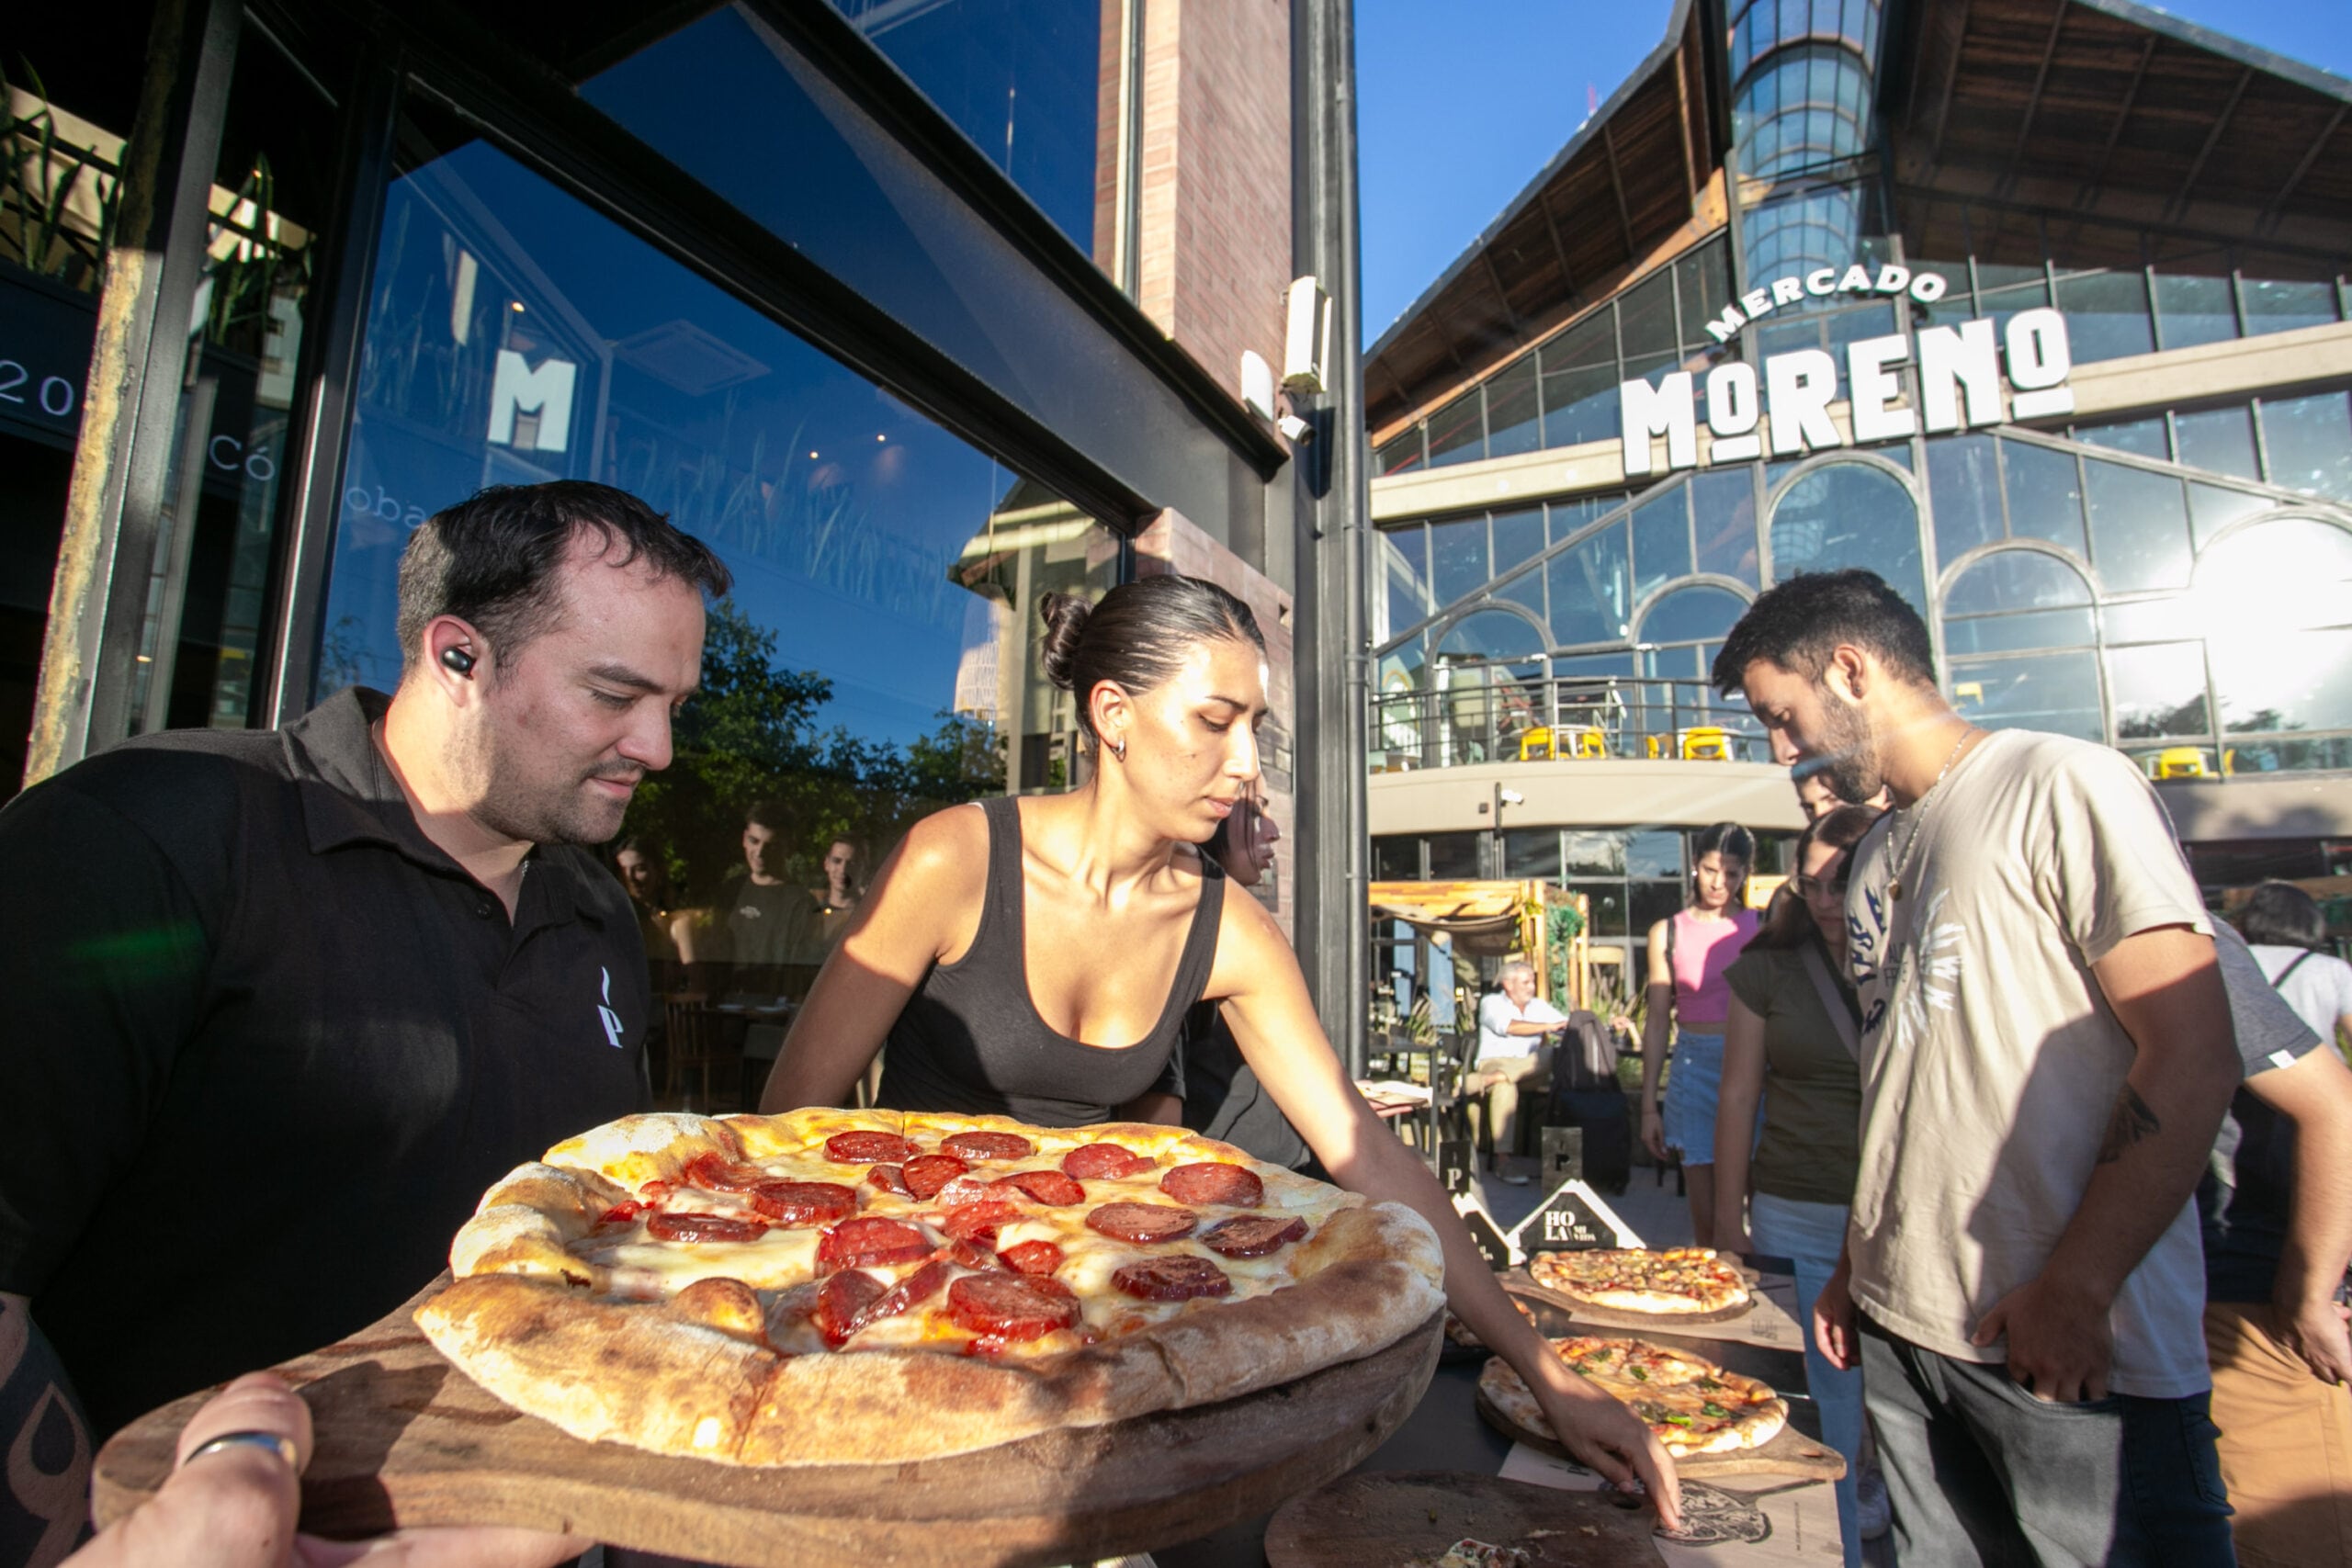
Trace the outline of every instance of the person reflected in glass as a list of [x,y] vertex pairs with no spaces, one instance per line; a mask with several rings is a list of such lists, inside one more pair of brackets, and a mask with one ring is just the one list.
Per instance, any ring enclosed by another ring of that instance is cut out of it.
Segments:
[[729,965],[725,989],[732,994],[773,998],[786,990],[786,966],[808,962],[818,939],[820,909],[812,893],[786,877],[788,817],[782,807],[772,801],[757,801],[748,808],[741,840],[744,865],[722,883],[716,903],[721,923],[719,956]]
[[645,950],[655,993],[671,994],[685,988],[686,967],[695,962],[698,934],[693,911],[675,908],[666,860],[659,846],[639,836],[628,836],[617,842],[612,852],[616,874],[629,896]]
[[835,838],[829,845],[821,864],[827,886],[818,896],[827,947],[837,939],[846,925],[846,918],[862,898],[868,877],[865,848],[859,840],[845,836]]
[[[1269,1096],[1242,1054],[1216,1002],[1204,999],[1189,1010],[1178,1055],[1184,1126],[1236,1145],[1258,1159],[1322,1177],[1306,1143]],[[1273,866],[1281,829],[1265,809],[1262,790],[1252,790],[1201,847],[1202,853],[1223,867],[1230,884],[1253,890],[1261,886]]]
[[[1672,1150],[1683,1161],[1694,1238],[1713,1235],[1714,1224],[1713,1158],[1717,1092],[1723,1053],[1723,1031],[1730,998],[1722,976],[1758,930],[1758,916],[1740,902],[1756,848],[1747,829],[1727,821],[1706,828],[1692,843],[1689,904],[1673,917],[1654,923],[1647,934],[1646,1011],[1643,1034],[1642,1141],[1661,1164]],[[1672,1074],[1665,1075],[1669,1040],[1673,1043]],[[1658,1097],[1661,1076],[1668,1076],[1664,1105]]]
[[1214,1000],[1262,1087],[1341,1186],[1415,1208],[1442,1239],[1449,1303],[1473,1332],[1522,1374],[1571,1452],[1614,1481],[1640,1478],[1667,1523],[1680,1517],[1672,1461],[1641,1420],[1568,1369],[1508,1301],[1429,1168],[1377,1120],[1325,1038],[1295,957],[1270,913],[1251,898],[1227,898],[1224,873],[1193,850],[1251,794],[1259,774],[1258,728],[1268,713],[1265,641],[1246,604],[1207,581],[1168,574],[1114,588],[1096,607],[1057,593],[1043,599],[1045,673],[1072,694],[1093,766],[1075,790],[956,806],[919,821],[881,867],[800,1011],[762,1100],[763,1112],[842,1104],[877,1048],[888,1043],[881,1104],[911,1111],[998,1113],[1052,1127],[1098,1123],[1163,1080],[1187,1007]]
[[[1811,822],[1797,841],[1786,896],[1723,978],[1730,993],[1713,1148],[1714,1227],[1697,1239],[1731,1252],[1758,1252],[1793,1260],[1799,1323],[1809,1322],[1813,1302],[1835,1269],[1842,1247],[1857,1168],[1860,1113],[1860,1008],[1848,971],[1844,906],[1849,853],[1882,815],[1868,807],[1841,806]],[[1846,1563],[1860,1568],[1864,1525],[1856,1490],[1861,1472],[1862,1404],[1860,1369],[1839,1370],[1808,1342],[1807,1389],[1821,1411],[1824,1438],[1847,1460],[1847,1475],[1836,1486]],[[1877,1483],[1875,1524],[1884,1529],[1883,1484]]]

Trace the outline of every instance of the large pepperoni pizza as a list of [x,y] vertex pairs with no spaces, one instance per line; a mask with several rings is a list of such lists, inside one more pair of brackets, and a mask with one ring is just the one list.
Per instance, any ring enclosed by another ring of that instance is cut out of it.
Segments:
[[493,1187],[452,1247],[453,1285],[420,1307],[416,1320],[443,1354],[505,1403],[582,1438],[752,1466],[899,1462],[974,1450],[1048,1430],[1233,1398],[1381,1348],[1428,1319],[1442,1301],[1440,1246],[1426,1222],[1401,1204],[1371,1202],[1176,1127],[1125,1123],[1048,1130],[990,1117],[814,1109],[769,1117],[628,1117],[563,1143]]

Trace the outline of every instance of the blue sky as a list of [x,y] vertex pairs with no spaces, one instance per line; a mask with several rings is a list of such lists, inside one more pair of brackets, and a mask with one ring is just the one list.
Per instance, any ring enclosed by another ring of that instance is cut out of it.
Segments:
[[[1603,100],[1664,37],[1671,0],[1357,0],[1359,124],[1363,242],[1363,336],[1368,344],[1455,258],[1576,130],[1591,101]],[[2177,0],[2162,7],[2175,16],[2341,75],[2352,78],[2352,34],[2344,0]]]

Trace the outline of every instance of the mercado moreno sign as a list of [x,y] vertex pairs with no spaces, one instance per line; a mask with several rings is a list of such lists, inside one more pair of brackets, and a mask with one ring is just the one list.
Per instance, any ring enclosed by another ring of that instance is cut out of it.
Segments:
[[[1989,317],[1860,340],[1846,345],[1842,362],[1817,347],[1776,354],[1757,364],[1738,360],[1719,364],[1703,375],[1709,465],[1875,443],[2072,412],[2071,352],[2064,318],[2052,308],[2021,310],[2000,331]],[[1705,326],[1716,342],[1727,344],[1756,319],[1810,297],[1904,295],[1931,304],[1949,290],[1943,276],[1889,264],[1873,269],[1858,263],[1841,272],[1830,266],[1781,277],[1746,293]],[[1653,438],[1664,437],[1667,471],[1701,467],[1697,439],[1699,383],[1693,372],[1678,370],[1657,382],[1628,380],[1620,386],[1623,472],[1634,478],[1656,471]],[[1849,439],[1828,412],[1840,400],[1848,403]],[[1917,402],[1906,401],[1902,369],[1916,367]]]

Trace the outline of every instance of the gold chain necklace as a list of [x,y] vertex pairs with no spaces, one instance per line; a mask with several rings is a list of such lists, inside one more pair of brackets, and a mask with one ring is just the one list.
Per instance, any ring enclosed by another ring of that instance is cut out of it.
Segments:
[[1900,901],[1905,896],[1905,878],[1910,869],[1911,858],[1927,818],[1928,804],[1971,739],[1980,732],[1974,727],[1964,725],[1962,733],[1945,760],[1935,779],[1914,805],[1918,814],[1913,822],[1912,829],[1902,849],[1895,855],[1896,873],[1889,884],[1890,900]]

